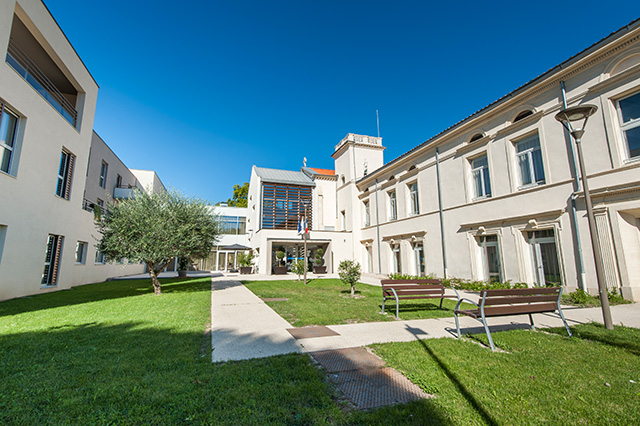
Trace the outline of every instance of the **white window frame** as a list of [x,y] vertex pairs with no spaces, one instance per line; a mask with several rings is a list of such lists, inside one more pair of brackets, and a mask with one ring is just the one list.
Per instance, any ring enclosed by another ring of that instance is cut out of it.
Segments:
[[393,190],[388,192],[389,206],[389,220],[392,221],[397,220],[398,217],[397,212],[397,194],[395,189]]
[[419,189],[417,181],[412,182],[407,184],[409,198],[408,196],[409,206],[409,211],[411,216],[418,215],[420,214],[419,201]]
[[[413,250],[415,267],[414,270],[416,276],[426,276],[426,259],[424,249],[424,244],[421,242],[417,242],[413,244]],[[422,252],[422,258],[425,259],[425,269],[421,271],[420,262],[420,252]]]
[[[64,244],[64,236],[59,235],[49,234],[47,237],[47,243],[45,247],[45,257],[44,268],[45,268],[41,277],[41,287],[56,287],[60,271],[60,263],[62,256],[62,252]],[[58,245],[60,248],[58,251]],[[55,276],[51,276],[55,273]]]
[[[545,184],[546,182],[546,173],[544,167],[544,160],[539,132],[536,132],[514,141],[514,146],[516,158],[516,168],[518,176],[517,177],[519,184],[519,189],[523,189]],[[542,172],[544,177],[541,181],[536,181],[535,170],[533,163],[533,152],[540,151],[540,156],[542,163]],[[530,183],[526,183],[522,182],[522,175],[520,157],[523,157],[526,156],[530,175],[532,180]],[[535,137],[538,141],[538,147],[529,148],[519,153],[517,148],[518,144],[526,142]]]
[[99,186],[103,188],[106,188],[106,184],[108,172],[108,164],[107,162],[103,160],[101,166],[99,181]]
[[393,273],[401,274],[402,259],[401,258],[401,249],[400,244],[393,244],[391,247],[391,260],[393,269]]
[[[15,157],[15,152],[17,141],[17,136],[20,118],[6,107],[4,103],[0,100],[0,136],[6,120],[4,118],[5,114],[15,119],[15,125],[14,125],[10,135],[8,133],[6,139],[11,139],[11,145],[9,145],[7,140],[0,139],[0,148],[4,149],[9,152],[9,159],[6,170],[0,169],[1,172],[11,175],[13,164]],[[4,155],[0,156],[0,161],[2,161]]]
[[621,98],[616,101],[616,107],[619,121],[620,125],[620,129],[622,133],[622,139],[624,143],[625,161],[640,161],[640,154],[636,156],[631,156],[630,152],[629,141],[628,143],[626,132],[635,128],[640,127],[640,117],[631,120],[626,123],[623,122],[622,109],[620,105],[620,102],[626,99],[636,96],[640,96],[640,92],[637,92],[630,95]]
[[96,248],[96,252],[94,260],[94,264],[98,265],[102,265],[106,264],[106,256],[101,252],[97,249]]
[[75,258],[75,264],[78,265],[82,265],[86,264],[86,257],[88,245],[88,243],[83,241],[77,241],[76,247]]
[[[473,196],[473,200],[482,199],[491,197],[492,193],[489,166],[489,160],[486,151],[484,154],[471,159],[470,158],[471,172],[472,186]],[[484,159],[482,158],[486,159],[486,165],[478,166],[474,167],[474,163],[479,160]],[[485,176],[484,170],[489,181],[489,193],[486,193]],[[477,189],[478,187],[477,181],[479,177],[480,182],[480,186],[482,193],[478,193]]]

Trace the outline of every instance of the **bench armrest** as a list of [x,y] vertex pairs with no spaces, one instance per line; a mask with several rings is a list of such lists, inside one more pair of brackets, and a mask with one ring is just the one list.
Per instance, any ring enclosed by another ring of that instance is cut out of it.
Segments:
[[463,301],[466,301],[478,307],[479,309],[479,304],[467,298],[462,298],[458,291],[455,289],[453,289],[456,294],[458,301],[455,308],[454,307],[454,312],[458,310],[460,306]]

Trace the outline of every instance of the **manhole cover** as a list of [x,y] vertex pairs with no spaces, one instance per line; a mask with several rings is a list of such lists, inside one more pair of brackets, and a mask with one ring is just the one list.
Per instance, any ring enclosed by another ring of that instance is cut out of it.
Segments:
[[325,368],[328,373],[341,372],[362,369],[373,369],[383,367],[385,363],[380,358],[363,348],[348,348],[346,349],[320,351],[311,353],[314,359]]

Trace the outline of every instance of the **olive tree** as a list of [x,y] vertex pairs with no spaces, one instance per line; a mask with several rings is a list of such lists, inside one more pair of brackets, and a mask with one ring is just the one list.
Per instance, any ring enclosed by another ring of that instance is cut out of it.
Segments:
[[357,281],[361,278],[361,270],[360,265],[358,262],[351,260],[347,260],[340,262],[338,270],[339,277],[342,282],[350,285],[351,289],[351,297],[355,297],[355,285]]
[[97,247],[109,261],[125,258],[133,262],[142,262],[147,266],[155,294],[161,295],[161,285],[157,276],[175,257],[184,258],[206,257],[218,239],[220,232],[219,220],[211,211],[206,202],[198,198],[187,197],[176,190],[146,194],[148,193],[136,190],[134,198],[110,203],[104,215],[95,222],[101,237]]

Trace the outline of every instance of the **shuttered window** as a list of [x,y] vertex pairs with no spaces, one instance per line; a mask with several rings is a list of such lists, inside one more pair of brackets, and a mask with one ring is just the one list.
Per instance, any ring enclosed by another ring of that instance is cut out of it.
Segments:
[[305,216],[305,209],[309,229],[312,229],[312,187],[296,185],[276,184],[265,183],[263,186],[262,209],[262,228],[267,229],[284,229],[297,230],[301,217]]
[[56,194],[60,197],[68,200],[70,197],[71,186],[73,171],[75,160],[75,156],[64,149],[61,154],[56,190]]
[[3,102],[0,102],[0,171],[11,174],[12,162],[14,155],[16,131],[18,120],[17,116],[8,111]]
[[60,260],[62,250],[62,246],[64,238],[63,236],[50,234],[48,237],[45,255],[45,262],[41,282],[42,286],[53,286],[57,285],[57,280],[59,272]]

